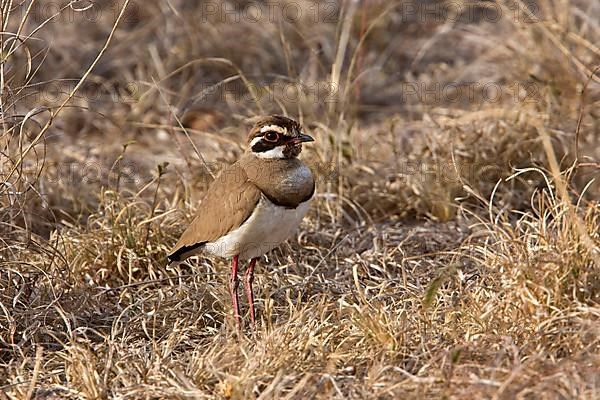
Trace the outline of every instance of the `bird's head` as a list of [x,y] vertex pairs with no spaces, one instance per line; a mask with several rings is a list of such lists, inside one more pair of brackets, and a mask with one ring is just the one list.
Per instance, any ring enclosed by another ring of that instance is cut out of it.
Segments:
[[312,137],[302,132],[302,128],[299,123],[290,118],[278,115],[266,116],[257,120],[248,137],[249,151],[257,157],[269,159],[289,159],[297,157],[302,150],[302,143],[314,141]]

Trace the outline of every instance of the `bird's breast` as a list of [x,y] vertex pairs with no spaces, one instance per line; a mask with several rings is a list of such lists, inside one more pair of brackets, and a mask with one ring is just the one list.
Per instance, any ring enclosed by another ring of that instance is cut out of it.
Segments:
[[301,201],[311,197],[314,190],[314,179],[311,170],[303,164],[294,169],[274,180],[274,189],[280,196],[294,198],[298,197]]
[[271,162],[259,163],[249,166],[246,170],[250,179],[272,203],[288,208],[295,208],[300,204],[312,198],[315,188],[315,183],[313,175],[310,169],[298,159],[291,160],[279,160]]
[[209,252],[222,257],[230,257],[238,254],[243,259],[248,259],[260,256],[274,248],[287,239],[299,226],[309,207],[310,200],[301,203],[295,208],[291,209],[272,203],[267,197],[262,197],[249,219],[238,228],[214,242],[206,244],[206,248]]

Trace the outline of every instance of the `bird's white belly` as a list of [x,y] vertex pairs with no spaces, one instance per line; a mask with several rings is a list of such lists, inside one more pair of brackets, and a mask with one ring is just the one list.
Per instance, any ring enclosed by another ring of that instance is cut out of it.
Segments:
[[204,249],[212,254],[223,257],[232,257],[238,254],[241,259],[251,259],[262,255],[276,247],[292,235],[300,224],[308,209],[311,199],[299,204],[297,208],[291,209],[276,205],[263,196],[259,202],[255,210],[245,223],[225,236],[213,242],[207,243]]

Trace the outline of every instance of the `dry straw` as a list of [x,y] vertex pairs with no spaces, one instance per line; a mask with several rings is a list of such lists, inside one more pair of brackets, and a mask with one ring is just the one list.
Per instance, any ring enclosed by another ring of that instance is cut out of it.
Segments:
[[[44,16],[43,1],[1,2],[0,81],[1,120],[0,161],[0,399],[113,398],[345,398],[597,398],[600,391],[599,327],[600,322],[598,76],[600,32],[597,1],[480,4],[460,3],[460,16],[452,21],[437,2],[438,15],[402,1],[286,2],[264,12],[257,23],[258,3],[236,2],[235,9],[219,9],[220,3],[179,1],[85,5],[74,1]],[[228,301],[226,264],[221,260],[203,257],[178,266],[166,266],[165,255],[190,220],[213,174],[239,157],[247,123],[258,114],[278,112],[298,116],[317,141],[302,154],[319,178],[317,199],[297,235],[267,257],[255,280],[260,318],[258,332],[236,335]],[[334,104],[318,88],[339,87]],[[483,88],[497,89],[502,96],[493,99]]]

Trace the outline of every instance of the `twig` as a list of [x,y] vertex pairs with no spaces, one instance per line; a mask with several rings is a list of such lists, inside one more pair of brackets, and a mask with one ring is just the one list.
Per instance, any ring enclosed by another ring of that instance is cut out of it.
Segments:
[[22,163],[29,152],[34,148],[37,143],[44,135],[50,127],[53,121],[66,105],[74,96],[89,76],[94,67],[97,65],[101,58],[108,48],[110,43],[111,42],[118,25],[124,14],[125,10],[130,2],[130,0],[125,0],[118,16],[102,48],[76,85],[69,94],[67,98],[63,101],[56,111],[51,116],[39,133],[30,143],[26,149],[21,153],[19,158],[8,175],[4,180],[9,180]]
[[578,165],[579,158],[579,142],[580,130],[582,122],[585,102],[585,97],[587,88],[592,80],[596,73],[596,72],[600,70],[600,64],[593,69],[591,74],[588,78],[582,89],[580,99],[579,110],[579,114],[576,128],[575,137],[575,156],[576,154],[575,167],[579,166]]
[[153,79],[154,84],[155,84],[161,98],[167,107],[171,116],[174,118],[179,126],[183,131],[192,146],[192,147],[206,170],[211,176],[214,180],[215,176],[209,167],[206,161],[201,152],[200,152],[187,131],[173,109],[173,108],[169,103],[165,97],[163,92],[161,88],[159,87],[158,82]]

